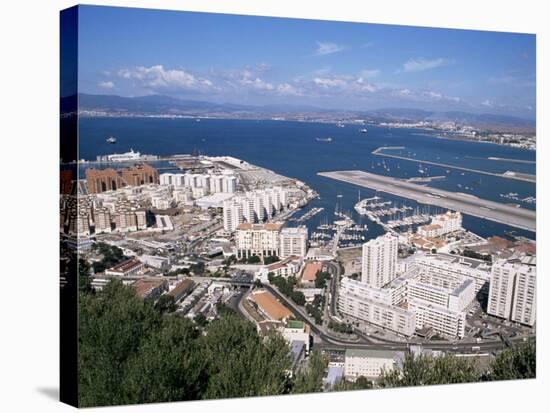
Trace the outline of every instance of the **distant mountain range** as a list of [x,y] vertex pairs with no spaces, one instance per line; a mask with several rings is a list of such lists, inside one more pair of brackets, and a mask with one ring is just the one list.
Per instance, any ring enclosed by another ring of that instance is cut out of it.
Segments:
[[[79,111],[100,112],[114,116],[119,115],[157,115],[224,116],[248,118],[284,117],[290,119],[322,119],[331,120],[361,118],[377,122],[419,122],[423,121],[440,122],[453,122],[463,125],[468,125],[481,128],[501,130],[534,130],[536,121],[512,116],[490,114],[477,114],[453,111],[441,112],[402,108],[390,108],[367,111],[328,110],[306,105],[282,105],[278,104],[261,106],[257,106],[227,103],[217,103],[202,101],[181,99],[162,95],[155,95],[135,97],[124,97],[113,95],[97,95],[80,93],[79,98]],[[61,108],[68,107],[74,107],[75,96],[69,96],[61,100]]]

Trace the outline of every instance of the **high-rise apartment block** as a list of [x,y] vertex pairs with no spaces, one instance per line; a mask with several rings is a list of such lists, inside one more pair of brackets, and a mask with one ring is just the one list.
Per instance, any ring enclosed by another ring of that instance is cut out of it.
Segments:
[[299,226],[301,227],[285,228],[281,229],[280,239],[281,243],[280,250],[280,257],[283,258],[294,255],[300,257],[305,257],[307,253],[308,229],[304,226]]
[[223,217],[224,229],[232,233],[240,223],[261,223],[271,218],[278,212],[286,207],[287,197],[287,191],[281,187],[275,187],[267,189],[251,191],[244,193],[224,202],[223,207]]
[[362,248],[362,274],[361,278],[362,282],[367,284],[372,287],[379,288],[385,285],[394,279],[396,275],[396,267],[398,252],[398,238],[390,233],[378,237],[364,244]]
[[516,258],[510,259],[500,259],[493,263],[491,277],[487,312],[492,315],[517,322],[525,325],[534,326],[536,319],[536,268],[534,261],[531,257],[526,257],[527,259]]

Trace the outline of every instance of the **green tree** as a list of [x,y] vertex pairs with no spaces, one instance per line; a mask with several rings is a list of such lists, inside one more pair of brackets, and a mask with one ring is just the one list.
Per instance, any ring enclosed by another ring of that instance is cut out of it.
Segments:
[[342,381],[334,385],[331,391],[340,391],[355,390],[359,390],[372,389],[374,386],[373,382],[369,380],[364,376],[360,376],[354,382],[348,381]]
[[208,325],[208,321],[204,314],[200,313],[194,317],[194,322],[200,327],[205,327]]
[[166,313],[170,313],[175,312],[177,308],[174,297],[172,295],[164,294],[157,301],[154,306],[154,308],[162,314]]
[[320,351],[313,351],[309,358],[307,368],[297,373],[295,379],[292,393],[302,393],[321,392],[323,389],[323,378],[328,365],[328,360]]
[[90,273],[91,267],[87,261],[83,258],[79,258],[78,261],[77,273],[78,275],[79,290],[83,292],[89,292],[92,290],[91,281],[91,277]]
[[123,402],[127,404],[200,399],[205,388],[208,379],[206,363],[197,342],[198,333],[192,322],[185,318],[170,316],[162,318],[161,326],[157,332],[145,338],[140,346],[128,361],[122,385],[123,391]]
[[379,382],[380,387],[393,387],[444,384],[462,383],[479,381],[480,376],[473,361],[465,358],[459,358],[452,355],[448,355],[440,357],[418,356],[408,353],[405,357],[402,370],[396,369],[389,371],[384,371],[381,376]]
[[250,322],[240,319],[237,315],[228,313],[222,317],[210,323],[207,334],[203,337],[205,356],[208,362],[208,371],[209,379],[204,398],[218,398],[239,397],[282,394],[288,392],[288,371],[290,367],[290,358],[288,345],[279,334],[272,334],[263,339],[257,334],[255,326]]
[[526,343],[515,346],[505,350],[499,353],[490,365],[488,378],[491,380],[507,380],[531,378],[536,378],[536,344],[535,340],[531,340]]
[[250,264],[257,264],[261,262],[261,261],[260,257],[256,256],[257,255],[252,255],[247,259],[247,263]]
[[331,274],[328,272],[326,272],[319,270],[316,275],[315,283],[315,287],[318,288],[325,288],[327,280],[331,278]]
[[84,406],[109,405],[125,403],[123,383],[126,362],[132,357],[139,347],[143,338],[151,334],[161,322],[160,315],[148,304],[136,297],[132,288],[124,286],[119,280],[113,280],[106,285],[101,292],[96,295],[81,293],[80,297],[79,338],[79,402]]
[[264,262],[265,265],[268,265],[279,261],[279,257],[275,256],[268,256],[266,257],[265,257],[263,262]]

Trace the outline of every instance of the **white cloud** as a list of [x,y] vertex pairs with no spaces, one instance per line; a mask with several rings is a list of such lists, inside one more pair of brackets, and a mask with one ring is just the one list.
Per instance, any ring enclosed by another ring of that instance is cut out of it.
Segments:
[[321,56],[327,55],[343,51],[347,47],[331,42],[317,42],[318,48],[317,46],[316,55]]
[[436,100],[439,100],[443,98],[443,95],[440,93],[432,91],[427,91],[423,92],[424,97],[425,96]]
[[149,67],[140,66],[130,69],[122,69],[118,71],[118,76],[124,79],[133,80],[139,82],[142,87],[155,90],[160,89],[168,89],[191,90],[197,91],[204,90],[211,90],[215,89],[213,82],[205,78],[198,77],[181,69],[166,69],[161,65],[156,65]]
[[449,63],[448,59],[441,58],[431,59],[418,58],[414,59],[411,59],[403,64],[403,72],[416,72],[428,70],[436,68],[444,65]]
[[277,92],[279,95],[294,96],[303,96],[302,90],[288,83],[282,83],[284,84],[279,84],[277,87]]
[[103,89],[113,89],[115,86],[114,82],[110,81],[102,81],[98,83],[98,86]]
[[343,79],[335,78],[323,78],[317,77],[312,80],[314,84],[323,88],[333,88],[337,87],[341,88],[346,86],[347,82]]
[[493,105],[493,103],[488,99],[487,99],[482,102],[481,103],[482,106],[488,107],[492,107]]
[[380,70],[376,69],[365,69],[360,72],[360,75],[368,79],[378,76],[380,74]]
[[247,86],[257,90],[270,91],[274,90],[275,86],[272,84],[263,80],[259,77],[255,76],[255,74],[250,70],[246,69],[239,73],[236,80],[239,84],[243,86]]
[[329,91],[334,92],[343,92],[356,95],[361,95],[365,92],[370,93],[376,92],[378,89],[375,85],[371,84],[368,80],[362,77],[357,77],[345,75],[335,76],[315,77],[309,83],[309,87],[313,92],[321,90],[325,92]]

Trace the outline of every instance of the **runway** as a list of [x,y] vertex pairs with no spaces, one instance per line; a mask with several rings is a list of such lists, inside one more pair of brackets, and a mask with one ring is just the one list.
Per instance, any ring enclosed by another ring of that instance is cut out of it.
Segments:
[[[479,174],[528,182],[536,183],[536,176],[529,174],[511,171],[507,171],[504,173],[499,173],[491,172],[469,168],[431,161],[417,159],[393,154],[385,153],[382,151],[389,150],[403,149],[406,147],[380,147],[373,151],[372,154],[385,157],[414,162],[421,164],[436,166],[444,168],[476,173]],[[488,160],[512,161],[518,162],[519,161],[510,159],[489,157]],[[528,163],[535,162],[531,161],[520,161],[519,162]]]
[[469,194],[457,193],[420,185],[398,179],[357,170],[347,171],[319,172],[318,175],[372,189],[405,198],[411,199],[423,204],[433,205],[457,211],[466,214],[493,221],[530,231],[536,232],[536,215],[535,211],[503,204],[488,200],[479,198]]

